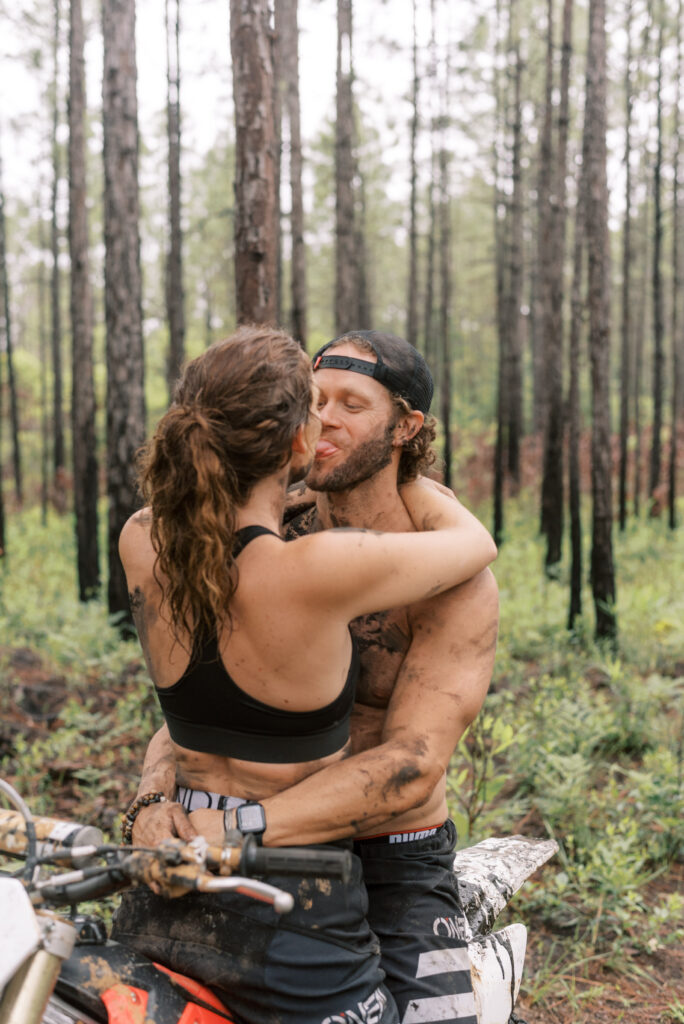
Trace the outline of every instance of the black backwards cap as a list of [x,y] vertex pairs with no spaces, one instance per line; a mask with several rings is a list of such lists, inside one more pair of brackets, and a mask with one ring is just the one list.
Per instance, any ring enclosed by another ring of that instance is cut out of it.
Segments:
[[[383,332],[362,330],[350,332],[335,339],[320,348],[313,358],[313,371],[326,368],[350,370],[376,379],[391,392],[405,399],[412,408],[427,415],[433,397],[434,385],[432,376],[424,358],[409,342],[395,335]],[[345,355],[325,354],[330,347],[345,342],[353,343],[360,338],[370,345],[377,358],[377,363]]]

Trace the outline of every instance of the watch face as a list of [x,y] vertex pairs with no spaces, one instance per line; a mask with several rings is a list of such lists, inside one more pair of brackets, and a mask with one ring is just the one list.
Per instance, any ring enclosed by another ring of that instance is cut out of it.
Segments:
[[259,804],[246,804],[238,806],[236,814],[238,827],[242,832],[263,832],[266,826],[264,808]]

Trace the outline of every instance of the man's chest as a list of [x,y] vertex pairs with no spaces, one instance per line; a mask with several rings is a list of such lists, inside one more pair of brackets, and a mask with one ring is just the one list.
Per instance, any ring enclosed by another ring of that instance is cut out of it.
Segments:
[[351,629],[358,643],[360,658],[360,675],[357,687],[357,702],[374,708],[385,708],[388,704],[411,641],[410,626],[406,609],[402,608],[362,616],[352,622]]

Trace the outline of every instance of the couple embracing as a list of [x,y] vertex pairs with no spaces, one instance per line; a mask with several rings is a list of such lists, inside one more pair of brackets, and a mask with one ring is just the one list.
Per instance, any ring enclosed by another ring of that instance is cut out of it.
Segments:
[[[496,583],[487,567],[497,553],[488,531],[448,492],[422,475],[433,459],[432,378],[420,353],[397,336],[371,331],[354,332],[325,345],[312,362],[286,333],[265,327],[243,327],[187,365],[172,404],[143,453],[140,484],[147,503],[125,526],[120,544],[136,626],[166,723],[148,749],[138,796],[124,822],[128,839],[149,845],[173,835],[189,839],[199,832],[215,843],[235,829],[271,846],[333,843],[354,848],[352,880],[268,878],[295,896],[294,911],[278,919],[272,909],[234,894],[193,895],[169,902],[146,890],[125,895],[112,934],[158,962],[199,979],[227,1000],[239,1024],[390,1024],[437,1021],[476,1024],[463,917],[451,868],[456,837],[446,806],[446,772],[454,747],[483,702],[492,672],[498,613]],[[313,505],[293,509],[292,484],[301,479],[313,493]]]

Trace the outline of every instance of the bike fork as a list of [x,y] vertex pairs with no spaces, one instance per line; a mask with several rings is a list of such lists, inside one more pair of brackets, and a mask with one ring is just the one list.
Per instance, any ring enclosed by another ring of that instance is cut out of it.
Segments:
[[48,1000],[54,989],[63,961],[71,955],[75,942],[76,930],[72,924],[46,912],[37,915],[42,934],[42,946],[25,961],[8,983],[0,1000],[0,1024],[40,1024]]

